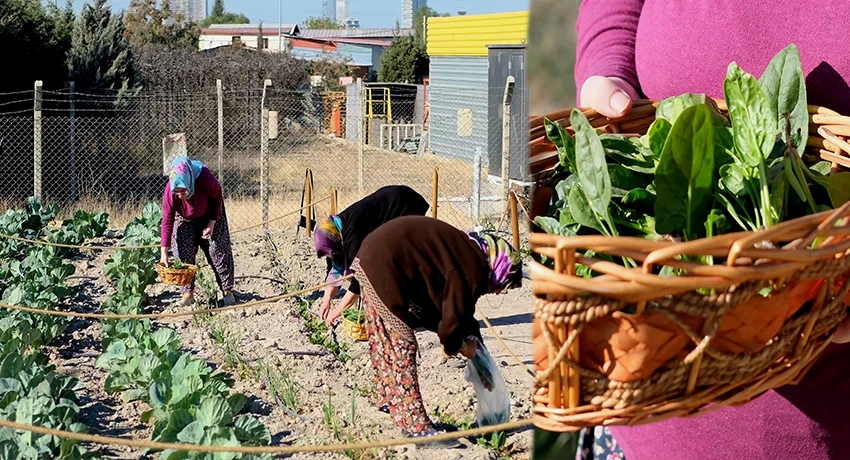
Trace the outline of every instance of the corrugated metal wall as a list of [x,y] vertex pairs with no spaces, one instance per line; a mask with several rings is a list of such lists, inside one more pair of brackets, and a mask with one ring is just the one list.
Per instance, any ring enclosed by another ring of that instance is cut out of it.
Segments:
[[[480,148],[482,153],[482,165],[486,167],[488,143],[488,59],[484,57],[467,57],[435,56],[430,58],[430,81],[428,91],[430,106],[429,118],[430,146],[432,152],[441,156],[473,160],[476,148]],[[471,136],[459,136],[458,113],[462,109],[472,109]]]
[[502,165],[502,138],[504,107],[504,92],[508,76],[513,76],[515,80],[514,90],[511,103],[510,148],[510,175],[512,180],[531,181],[528,165],[529,148],[528,111],[529,101],[525,75],[525,45],[494,45],[490,47],[489,68],[489,128],[490,132],[489,143],[489,174],[500,176]]
[[350,64],[355,66],[370,67],[373,65],[372,59],[373,57],[372,47],[363,45],[359,45],[347,43],[337,43],[337,51],[340,56],[344,58],[349,57],[351,60]]

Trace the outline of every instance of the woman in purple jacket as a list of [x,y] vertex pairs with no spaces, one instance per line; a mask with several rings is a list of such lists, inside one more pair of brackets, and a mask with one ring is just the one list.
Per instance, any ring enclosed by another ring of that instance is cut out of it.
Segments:
[[[688,92],[722,98],[726,68],[733,61],[750,74],[760,76],[773,56],[792,42],[799,48],[806,80],[809,103],[850,115],[850,47],[846,34],[850,24],[846,12],[850,6],[848,0],[779,0],[773,1],[585,0],[581,2],[576,28],[577,40],[575,75],[579,106],[592,108],[612,119],[627,114],[636,98],[662,99]],[[579,450],[579,457],[620,458],[620,447],[628,460],[710,460],[714,459],[829,460],[850,459],[850,344],[846,319],[823,355],[798,385],[777,388],[742,406],[728,407],[693,418],[677,418],[638,427],[595,428],[596,443]]]
[[[206,166],[183,155],[173,160],[163,196],[163,217],[161,227],[161,263],[168,264],[168,251],[170,247],[174,255],[183,263],[194,264],[199,247],[203,251],[215,274],[216,280],[222,292],[224,305],[231,305],[236,302],[232,291],[234,284],[234,264],[229,230],[223,202],[223,195],[220,183]],[[192,283],[182,288],[181,306],[191,306],[194,302],[194,279]]]

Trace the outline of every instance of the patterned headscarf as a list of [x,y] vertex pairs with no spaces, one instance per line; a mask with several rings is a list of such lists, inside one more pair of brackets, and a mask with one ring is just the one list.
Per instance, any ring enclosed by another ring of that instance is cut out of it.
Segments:
[[[332,215],[319,222],[313,236],[316,253],[319,258],[330,258],[332,267],[326,280],[328,282],[332,281],[347,274],[348,270],[343,266],[339,257],[333,257],[343,251],[342,238],[342,221],[337,215]],[[341,281],[333,286],[338,286],[342,284]]]
[[195,190],[195,181],[200,174],[204,164],[196,160],[192,160],[186,156],[181,156],[174,159],[171,164],[171,169],[169,175],[170,187],[173,193],[175,188],[184,188],[188,190],[188,198],[193,197]]
[[522,278],[522,261],[519,253],[509,242],[502,238],[489,233],[481,234],[472,232],[468,234],[471,239],[476,242],[484,253],[490,265],[490,275],[489,292],[510,289],[521,286]]

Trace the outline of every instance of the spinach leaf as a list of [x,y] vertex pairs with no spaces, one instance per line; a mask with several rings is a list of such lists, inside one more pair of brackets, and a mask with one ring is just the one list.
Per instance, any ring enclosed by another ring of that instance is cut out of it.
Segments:
[[663,118],[657,118],[650,126],[646,136],[648,137],[650,150],[655,158],[660,158],[666,141],[669,135],[672,125],[670,122]]
[[[581,187],[582,194],[586,199],[587,203],[600,222],[604,221],[609,223],[611,233],[616,235],[616,230],[611,223],[609,211],[612,195],[612,186],[605,155],[605,151],[599,138],[582,112],[574,108],[569,119],[576,132],[576,156],[577,174]],[[573,195],[571,189],[570,200],[570,206],[573,210]],[[577,221],[581,222],[577,217]]]
[[624,205],[633,205],[631,207],[636,209],[643,208],[650,210],[654,209],[656,198],[655,194],[644,188],[637,188],[629,191],[621,200]]
[[659,101],[656,110],[656,119],[666,119],[671,125],[675,123],[683,111],[693,106],[707,103],[705,94],[686,93],[681,95],[670,97]]
[[569,211],[573,219],[581,226],[591,228],[606,236],[611,236],[611,232],[606,229],[598,216],[594,211],[580,184],[569,189]]
[[732,124],[734,144],[738,153],[740,162],[745,166],[751,168],[758,168],[770,154],[775,142],[777,131],[777,120],[775,112],[771,108],[767,96],[761,88],[755,78],[741,69],[734,62],[729,65],[724,83],[724,92]]
[[773,57],[759,82],[767,97],[772,111],[779,123],[778,130],[784,135],[788,124],[784,114],[790,114],[790,130],[791,136],[790,143],[798,150],[798,154],[802,155],[808,137],[809,117],[807,106],[807,91],[798,49],[794,44],[790,44]]
[[657,191],[655,206],[656,232],[663,234],[682,232],[687,240],[696,239],[704,230],[704,223],[711,209],[714,180],[714,128],[710,110],[705,104],[692,106],[684,110],[673,125],[661,156],[656,172],[655,186]]
[[575,139],[559,124],[551,122],[547,117],[544,121],[546,134],[550,141],[557,147],[560,169],[566,172],[571,171],[576,171],[575,150]]
[[637,188],[643,188],[652,182],[652,176],[650,175],[636,173],[619,164],[608,164],[608,171],[612,185],[612,197],[623,197],[631,190]]
[[655,163],[651,157],[643,154],[643,151],[650,152],[635,143],[640,141],[630,140],[621,135],[604,134],[599,136],[607,156],[616,163],[620,164],[633,171],[643,174],[654,174],[655,167]]

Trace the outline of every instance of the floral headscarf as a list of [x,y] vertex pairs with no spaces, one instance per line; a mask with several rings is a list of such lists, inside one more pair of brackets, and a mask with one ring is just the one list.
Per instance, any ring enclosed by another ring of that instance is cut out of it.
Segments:
[[170,187],[173,193],[175,188],[184,188],[188,190],[188,198],[193,197],[195,190],[195,181],[200,174],[204,164],[196,160],[192,160],[186,156],[181,156],[174,159],[171,164],[171,169],[169,175]]
[[522,261],[519,252],[503,238],[488,233],[480,234],[472,232],[468,234],[471,239],[476,242],[484,253],[490,265],[490,273],[489,292],[510,289],[521,286],[522,278]]
[[[315,249],[318,257],[331,259],[331,269],[328,274],[326,281],[330,282],[345,275],[349,272],[348,268],[341,266],[345,263],[341,260],[340,254],[343,250],[342,239],[342,221],[337,215],[332,215],[318,223],[313,235]],[[341,281],[333,286],[338,286],[342,284]]]

